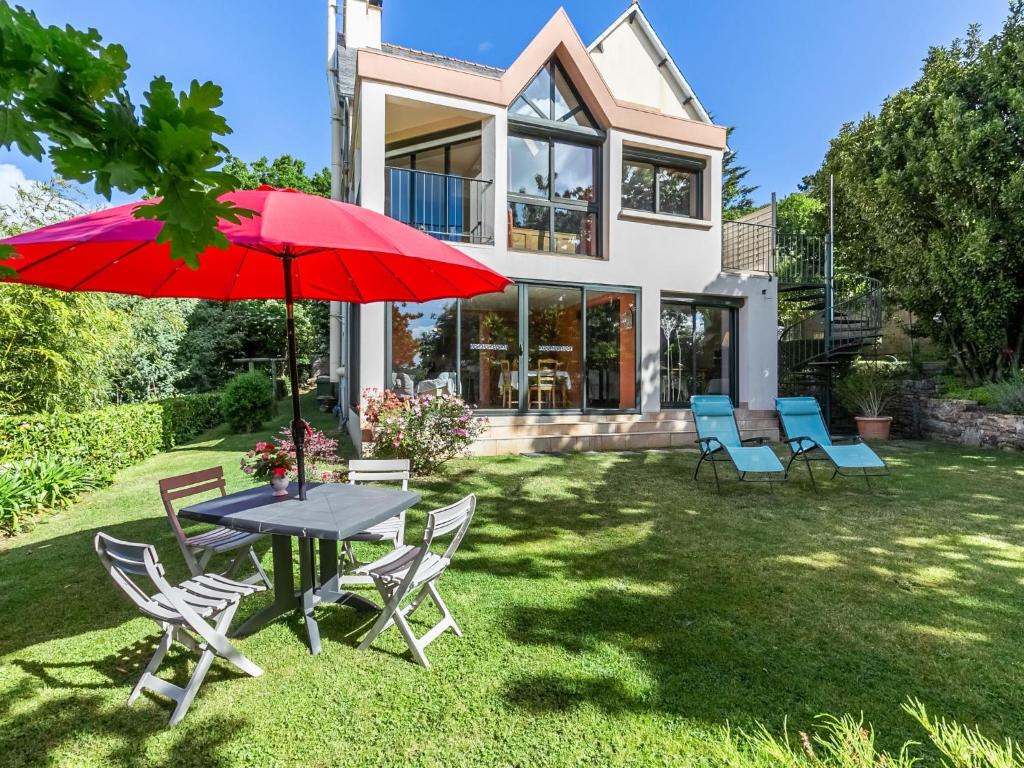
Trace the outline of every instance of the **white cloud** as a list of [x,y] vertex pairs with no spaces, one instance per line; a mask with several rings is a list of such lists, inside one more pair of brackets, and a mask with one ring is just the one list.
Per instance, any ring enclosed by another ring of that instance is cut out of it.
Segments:
[[494,45],[492,41],[483,41],[477,45],[477,50],[479,54],[483,54],[488,52],[493,49]]
[[26,177],[24,173],[18,166],[8,163],[0,163],[0,205],[9,205],[15,202],[16,196],[16,189],[31,185],[33,182]]

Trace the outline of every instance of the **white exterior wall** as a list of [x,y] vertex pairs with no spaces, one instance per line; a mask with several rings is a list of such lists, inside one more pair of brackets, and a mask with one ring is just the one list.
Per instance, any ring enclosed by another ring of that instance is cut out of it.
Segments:
[[[358,149],[362,205],[376,211],[384,211],[385,169],[384,134],[386,97],[417,99],[481,114],[484,177],[494,179],[493,246],[458,245],[468,254],[512,279],[640,287],[641,293],[640,352],[642,356],[641,407],[644,412],[660,410],[660,299],[662,293],[704,294],[743,300],[738,316],[739,401],[754,409],[773,408],[777,387],[777,283],[759,275],[721,273],[721,151],[610,130],[602,152],[602,259],[507,250],[507,114],[504,108],[451,96],[445,96],[364,80],[357,86],[360,138]],[[652,149],[690,155],[705,159],[704,222],[621,210],[621,172],[623,142]],[[360,325],[360,377],[359,388],[385,386],[385,305],[364,305]]]
[[615,98],[621,101],[648,107],[668,115],[693,119],[700,119],[693,105],[684,105],[685,96],[663,67],[658,67],[662,56],[654,47],[640,28],[640,22],[631,23],[627,22],[619,25],[601,41],[600,46],[591,50],[590,55]]

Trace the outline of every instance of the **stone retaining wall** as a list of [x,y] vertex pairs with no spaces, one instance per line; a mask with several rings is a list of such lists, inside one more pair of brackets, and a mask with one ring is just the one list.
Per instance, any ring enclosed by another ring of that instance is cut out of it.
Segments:
[[963,445],[1024,450],[1024,416],[995,413],[980,406],[976,401],[940,398],[936,396],[938,392],[938,382],[932,379],[904,381],[900,392],[894,403],[893,414],[894,418],[893,429],[896,434],[917,439],[931,439]]

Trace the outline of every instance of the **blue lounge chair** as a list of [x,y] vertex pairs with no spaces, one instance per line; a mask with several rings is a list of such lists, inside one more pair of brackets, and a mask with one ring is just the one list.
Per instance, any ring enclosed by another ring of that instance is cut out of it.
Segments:
[[[769,438],[761,437],[741,439],[730,397],[723,395],[694,395],[690,401],[695,423],[701,455],[694,473],[695,481],[703,462],[708,461],[711,465],[715,475],[716,489],[721,490],[716,464],[725,461],[733,465],[741,481],[772,482],[777,474],[784,474],[784,468],[772,449],[765,444]],[[760,476],[748,480],[747,474]]]
[[792,455],[786,467],[787,478],[792,463],[799,458],[803,458],[814,486],[815,482],[810,461],[829,461],[833,468],[833,479],[838,475],[862,474],[870,488],[870,476],[888,475],[888,467],[880,457],[857,437],[835,437],[830,434],[826,426],[817,400],[813,397],[780,397],[775,400],[784,439],[790,448]]

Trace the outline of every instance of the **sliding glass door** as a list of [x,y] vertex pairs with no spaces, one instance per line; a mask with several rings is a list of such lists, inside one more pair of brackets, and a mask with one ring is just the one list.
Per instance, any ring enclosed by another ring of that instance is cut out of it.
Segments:
[[484,410],[510,410],[519,408],[518,381],[520,362],[519,327],[519,286],[512,285],[502,293],[485,294],[461,302],[460,338],[460,375],[462,398]]
[[526,406],[527,410],[580,409],[582,402],[582,288],[576,287],[529,285],[527,289],[527,360],[528,394]]
[[697,394],[725,394],[737,399],[734,369],[735,308],[725,306],[712,306],[688,302],[663,299],[661,305],[660,386],[662,408],[688,408],[690,397]]
[[402,395],[457,391],[467,402],[482,410],[526,413],[570,411],[633,411],[639,407],[638,292],[594,286],[518,283],[497,294],[487,294],[463,301],[443,300],[421,304],[392,303],[389,327],[389,386]]

